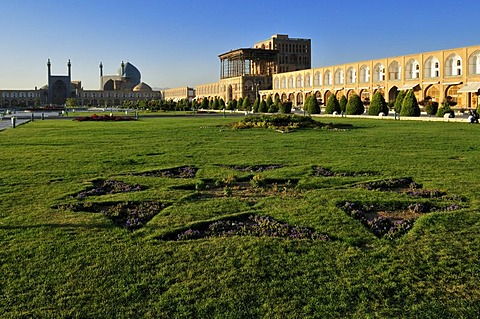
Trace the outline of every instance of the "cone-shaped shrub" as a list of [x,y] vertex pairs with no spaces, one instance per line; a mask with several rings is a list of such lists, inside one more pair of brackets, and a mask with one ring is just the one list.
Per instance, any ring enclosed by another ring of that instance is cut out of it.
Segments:
[[403,90],[399,92],[396,98],[394,105],[394,109],[396,113],[400,113],[401,112],[402,104],[406,94],[406,91]]
[[450,104],[446,101],[444,101],[440,107],[438,109],[436,115],[438,117],[442,117],[447,113],[451,113],[451,109]]
[[204,109],[208,109],[209,107],[209,101],[207,97],[204,97],[202,100],[200,107],[200,108]]
[[339,104],[341,112],[346,112],[346,106],[348,102],[348,101],[345,95],[342,95],[341,99],[339,100]]
[[243,99],[240,97],[237,102],[237,108],[240,110],[244,110],[243,105]]
[[379,113],[383,113],[384,115],[388,115],[389,108],[384,98],[381,93],[378,90],[373,96],[368,110],[368,114],[371,115],[379,115]]
[[259,105],[259,107],[258,111],[261,113],[267,113],[268,111],[268,109],[267,104],[265,100],[262,100]]
[[333,114],[335,112],[340,113],[341,111],[338,99],[336,97],[333,93],[329,98],[327,102],[325,113],[329,114]]
[[316,97],[311,95],[307,97],[304,105],[304,109],[310,114],[320,114],[320,107]]
[[267,109],[271,109],[270,108],[273,103],[273,100],[271,96],[272,95],[268,95],[267,100],[266,98],[266,103]]
[[251,104],[249,99],[248,97],[243,100],[242,105],[243,110],[248,111],[252,110],[251,109]]
[[409,90],[405,96],[402,103],[402,107],[400,113],[401,116],[412,116],[419,117],[420,115],[420,108],[419,108],[417,100],[414,94],[413,90]]
[[260,102],[257,98],[254,102],[253,106],[252,109],[253,107],[253,112],[255,112],[255,113],[259,111]]
[[280,112],[286,114],[292,113],[291,112],[292,106],[292,102],[290,101],[285,101],[280,103]]
[[430,101],[429,101],[425,103],[425,112],[429,115],[431,116],[436,115],[436,114],[438,110],[438,102]]
[[346,107],[346,114],[351,115],[359,115],[363,114],[365,110],[363,104],[359,95],[355,94],[353,94],[349,99],[347,104]]

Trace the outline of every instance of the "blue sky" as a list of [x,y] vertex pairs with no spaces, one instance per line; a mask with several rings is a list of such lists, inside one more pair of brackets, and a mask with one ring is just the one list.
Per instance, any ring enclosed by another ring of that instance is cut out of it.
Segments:
[[[312,66],[317,67],[371,59],[474,45],[480,45],[480,0],[418,0],[312,1],[296,0],[256,1],[252,0],[232,1],[194,0],[139,0],[135,1],[117,0],[16,0],[3,2],[0,7],[0,89],[27,89],[46,85],[46,61],[51,58],[53,74],[66,74],[68,58],[72,63],[72,80],[81,80],[84,89],[97,89],[99,85],[99,61],[103,62],[105,74],[115,74],[122,60],[131,62],[142,72],[142,80],[153,87],[169,87],[192,86],[219,81],[219,54],[242,47],[252,47],[255,42],[269,38],[273,34],[287,34],[291,37],[312,39]],[[243,6],[234,7],[237,3]]]

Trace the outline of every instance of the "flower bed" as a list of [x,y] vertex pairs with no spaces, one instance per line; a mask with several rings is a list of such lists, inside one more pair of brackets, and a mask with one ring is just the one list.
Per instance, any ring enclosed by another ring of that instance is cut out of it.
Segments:
[[266,165],[219,165],[219,166],[244,172],[249,172],[254,173],[263,172],[269,170],[278,169],[284,166],[280,164],[268,164]]
[[131,230],[135,230],[141,228],[150,220],[162,210],[168,206],[167,204],[159,202],[123,202],[119,203],[77,203],[61,205],[59,208],[72,210],[76,212],[83,212],[102,213],[111,220],[116,225]]
[[143,176],[157,177],[174,178],[194,178],[196,175],[197,170],[199,169],[193,166],[182,166],[180,167],[157,170],[139,173],[135,173],[132,175]]
[[310,228],[298,226],[294,226],[280,222],[269,216],[264,216],[251,215],[247,216],[242,216],[235,218],[221,220],[205,224],[200,224],[194,227],[167,235],[162,239],[171,240],[186,240],[216,237],[247,236],[284,238],[293,239],[304,239],[324,241],[331,240],[328,235],[317,232]]
[[137,184],[131,185],[121,181],[109,180],[97,180],[93,182],[93,187],[89,187],[87,190],[77,193],[74,197],[78,199],[82,199],[89,196],[98,196],[102,195],[119,193],[139,191],[143,190],[147,187]]
[[335,172],[323,167],[315,166],[313,166],[313,174],[311,175],[318,177],[348,177],[367,176],[378,175],[378,173],[376,172],[365,171],[355,172]]
[[93,114],[92,116],[88,116],[80,117],[75,118],[74,121],[82,122],[85,121],[133,121],[138,120],[134,117],[115,116],[113,115],[99,115]]

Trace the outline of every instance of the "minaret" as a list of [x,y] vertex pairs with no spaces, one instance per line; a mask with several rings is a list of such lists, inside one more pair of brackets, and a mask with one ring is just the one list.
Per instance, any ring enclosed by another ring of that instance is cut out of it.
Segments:
[[123,61],[122,60],[121,67],[122,73],[121,75],[123,78],[125,70],[125,65]]
[[73,96],[71,90],[71,65],[70,58],[67,63],[68,71],[68,79],[66,85],[67,83],[67,94],[66,98],[69,98]]
[[99,65],[100,73],[100,77],[104,76],[103,75],[103,65],[101,61]]
[[71,63],[69,58],[67,65],[68,69],[68,76],[71,77]]
[[49,58],[47,62],[48,73],[48,77],[52,76],[51,75],[51,63]]

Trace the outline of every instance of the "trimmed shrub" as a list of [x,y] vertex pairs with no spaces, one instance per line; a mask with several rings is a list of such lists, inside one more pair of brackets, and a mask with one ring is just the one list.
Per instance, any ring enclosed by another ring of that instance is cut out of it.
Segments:
[[369,115],[379,115],[379,113],[384,113],[384,115],[388,115],[389,110],[386,102],[384,98],[381,93],[377,91],[373,96],[371,102],[368,112]]
[[280,105],[279,109],[281,113],[287,114],[291,113],[292,106],[292,102],[290,101],[284,101],[286,102],[281,102]]
[[340,113],[341,111],[338,99],[336,97],[333,93],[329,98],[326,105],[325,113],[329,114],[333,114],[335,112]]
[[244,110],[243,105],[243,99],[240,97],[237,102],[236,105],[237,103],[237,109],[242,110]]
[[359,115],[363,114],[365,110],[363,104],[359,95],[355,94],[353,94],[349,99],[347,104],[346,107],[346,114],[351,115]]
[[454,116],[454,112],[451,109],[450,104],[448,101],[444,101],[442,104],[442,106],[438,108],[437,113],[436,111],[436,116],[439,117],[445,117],[443,116],[447,113],[449,113]]
[[420,109],[418,105],[417,100],[414,94],[413,90],[409,90],[406,94],[404,100],[403,98],[402,106],[400,114],[402,116],[410,116],[419,117],[420,115]]
[[406,92],[402,90],[402,91],[399,92],[396,98],[394,105],[394,109],[396,113],[400,113],[401,112],[402,104],[406,94]]
[[268,95],[267,100],[266,98],[266,103],[267,109],[271,109],[269,108],[271,107],[273,103],[273,100],[271,96],[272,95]]
[[268,113],[277,113],[279,110],[278,106],[276,105],[278,104],[273,103],[275,104],[270,105],[269,110],[268,108]]
[[305,111],[306,111],[310,114],[320,114],[320,107],[317,100],[315,96],[308,96],[306,99],[304,106],[303,106]]
[[259,105],[258,112],[264,113],[268,112],[268,108],[267,104],[265,100],[262,100]]
[[252,109],[253,109],[253,113],[254,111],[255,113],[259,111],[260,102],[257,98],[254,102]]
[[341,100],[340,98],[339,104],[341,112],[346,112],[346,106],[348,102],[348,101],[345,95],[342,95]]
[[429,100],[431,101],[426,102],[425,105],[425,110],[428,115],[432,116],[436,115],[436,114],[438,110],[438,106],[439,106],[438,102],[436,102]]
[[216,98],[213,100],[212,109],[217,110],[221,109],[220,108],[220,106],[218,98]]
[[209,101],[207,97],[204,97],[202,100],[201,105],[200,103],[200,108],[204,109],[208,109],[209,107]]
[[251,104],[249,99],[248,97],[243,100],[242,105],[243,110],[248,111],[252,110],[251,109]]

